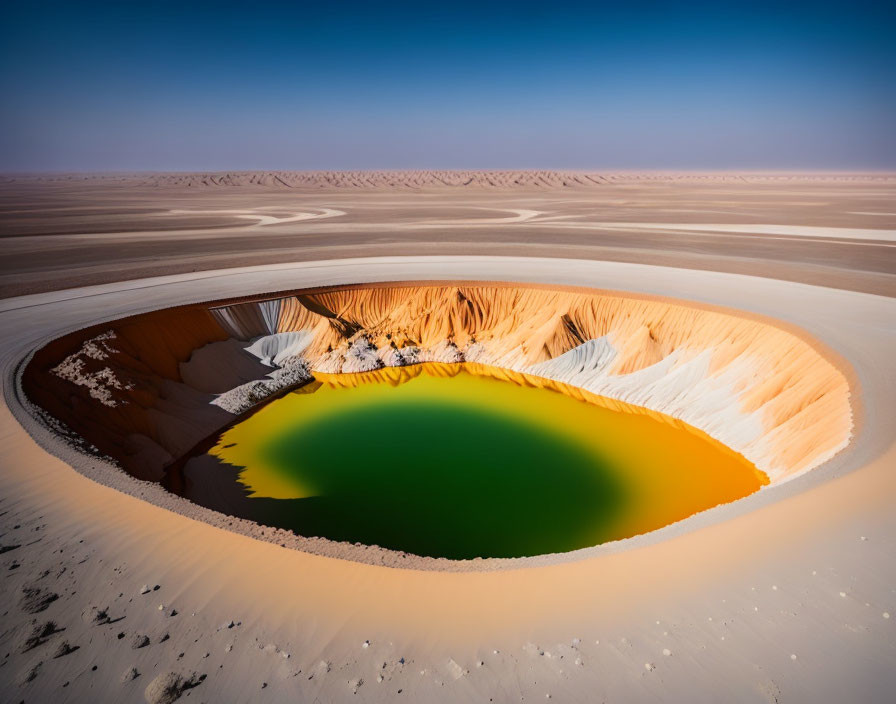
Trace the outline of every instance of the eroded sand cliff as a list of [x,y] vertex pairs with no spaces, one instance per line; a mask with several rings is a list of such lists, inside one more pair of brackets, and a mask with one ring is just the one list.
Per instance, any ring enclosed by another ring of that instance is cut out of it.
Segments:
[[848,444],[853,428],[849,382],[839,367],[800,334],[767,320],[678,302],[605,292],[493,284],[353,287],[157,311],[64,336],[36,352],[23,382],[28,396],[49,415],[139,478],[159,480],[169,464],[264,399],[308,380],[315,371],[331,373],[366,371],[427,361],[472,362],[530,378],[545,378],[582,390],[585,398],[595,395],[623,401],[685,421],[744,455],[776,483],[819,465]]

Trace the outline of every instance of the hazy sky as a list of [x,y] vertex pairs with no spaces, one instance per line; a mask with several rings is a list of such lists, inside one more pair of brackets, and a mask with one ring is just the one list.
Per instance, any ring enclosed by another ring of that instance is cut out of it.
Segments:
[[612,2],[388,2],[183,2],[174,3],[4,2],[0,20],[0,171],[450,168],[740,168],[896,168],[896,11],[893,3],[856,1],[835,3],[737,2],[690,3]]

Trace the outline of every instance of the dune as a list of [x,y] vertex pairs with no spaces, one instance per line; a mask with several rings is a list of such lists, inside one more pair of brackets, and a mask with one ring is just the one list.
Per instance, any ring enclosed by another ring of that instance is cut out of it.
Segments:
[[6,176],[6,182],[39,181],[45,183],[62,183],[88,180],[107,184],[124,181],[161,188],[208,188],[251,187],[282,189],[373,189],[402,190],[433,189],[467,189],[473,191],[484,189],[586,189],[617,184],[650,183],[664,184],[688,182],[695,183],[847,183],[861,181],[872,183],[891,183],[894,177],[888,173],[843,173],[765,172],[745,173],[715,172],[595,172],[566,170],[418,170],[380,171],[256,171],[113,174],[61,174]]

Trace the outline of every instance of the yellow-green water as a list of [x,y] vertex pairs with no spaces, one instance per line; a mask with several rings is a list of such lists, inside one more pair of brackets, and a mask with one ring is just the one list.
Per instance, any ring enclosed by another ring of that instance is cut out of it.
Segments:
[[476,365],[426,364],[359,374],[316,375],[316,381],[273,402],[222,434],[210,454],[239,469],[239,481],[247,488],[244,514],[253,520],[294,530],[299,534],[376,545],[423,555],[454,558],[523,556],[572,550],[651,531],[710,507],[746,496],[767,482],[767,477],[741,456],[697,430],[659,414],[588,395],[564,385]]

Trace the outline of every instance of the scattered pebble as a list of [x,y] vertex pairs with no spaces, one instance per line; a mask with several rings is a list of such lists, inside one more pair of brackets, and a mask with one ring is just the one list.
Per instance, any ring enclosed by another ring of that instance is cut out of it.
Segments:
[[644,666],[647,671],[652,671],[655,669],[655,665],[651,663],[647,662]]
[[790,657],[791,660],[793,661],[797,660],[797,655],[795,654],[791,654]]
[[888,612],[883,612],[882,616],[883,616],[884,619],[889,619],[890,617],[890,613]]
[[667,648],[665,648],[662,650],[662,654],[665,656],[671,656],[671,650]]

